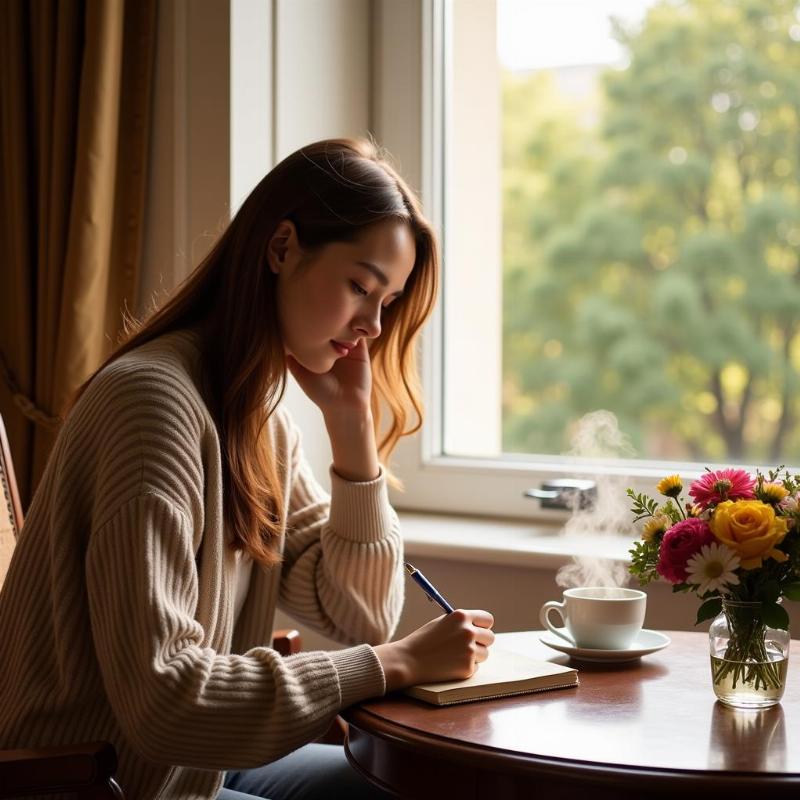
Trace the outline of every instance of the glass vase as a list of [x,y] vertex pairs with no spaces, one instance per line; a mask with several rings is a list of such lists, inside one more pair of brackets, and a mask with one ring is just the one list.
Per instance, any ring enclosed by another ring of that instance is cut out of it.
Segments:
[[710,659],[714,692],[721,702],[732,707],[757,709],[774,705],[781,701],[784,691],[788,664],[790,637],[788,631],[769,627],[760,619],[761,602],[722,600],[722,612],[714,619],[709,630]]

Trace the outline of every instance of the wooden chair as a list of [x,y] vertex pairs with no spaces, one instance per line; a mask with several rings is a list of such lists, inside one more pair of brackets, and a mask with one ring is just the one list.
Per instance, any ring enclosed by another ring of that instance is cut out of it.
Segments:
[[[118,800],[125,796],[114,778],[117,765],[117,753],[110,742],[92,742],[72,746],[30,749],[0,750],[0,798],[47,794],[72,793],[80,800]],[[3,422],[0,416],[0,574],[0,588],[4,582],[18,535],[24,521],[10,451]],[[301,638],[298,630],[274,630],[273,647],[284,656],[301,651]],[[332,725],[330,730],[322,740],[329,741],[341,740],[341,729]]]

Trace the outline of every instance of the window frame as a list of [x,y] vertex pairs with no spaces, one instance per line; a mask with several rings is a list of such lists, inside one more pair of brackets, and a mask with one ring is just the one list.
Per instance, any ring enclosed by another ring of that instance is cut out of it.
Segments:
[[[419,353],[426,416],[419,433],[401,440],[389,466],[403,483],[403,491],[391,491],[393,505],[401,510],[525,519],[556,523],[565,521],[570,512],[542,509],[539,503],[524,496],[525,491],[557,477],[596,480],[601,504],[619,501],[620,507],[627,508],[626,487],[654,495],[656,482],[666,474],[680,473],[685,484],[702,475],[706,466],[711,469],[730,465],[646,460],[586,459],[547,455],[506,455],[501,458],[472,458],[451,456],[442,452],[443,368],[444,361],[442,300],[448,284],[447,253],[450,234],[446,224],[445,178],[448,170],[445,48],[449,31],[446,18],[452,0],[419,0],[407,3],[375,0],[373,61],[377,77],[373,86],[373,126],[379,141],[389,150],[412,185],[419,187],[425,213],[440,235],[443,255],[441,293],[433,314],[422,335]],[[409,32],[418,34],[419,42],[405,40],[403,48],[392,44]],[[402,116],[404,123],[399,127],[393,123]]]

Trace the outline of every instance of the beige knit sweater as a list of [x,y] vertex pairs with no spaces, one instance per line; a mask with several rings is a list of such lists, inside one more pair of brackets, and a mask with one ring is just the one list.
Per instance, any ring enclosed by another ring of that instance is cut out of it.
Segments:
[[[271,416],[270,430],[283,480],[287,522],[281,566],[269,570],[255,564],[248,594],[235,629],[233,624],[235,559],[223,527],[220,445],[215,427],[197,388],[199,352],[191,332],[166,335],[115,361],[94,380],[64,425],[28,516],[0,597],[0,748],[110,740],[120,753],[119,780],[129,798],[213,798],[221,782],[221,769],[253,767],[274,760],[321,734],[340,708],[385,691],[384,675],[371,644],[390,638],[403,603],[401,544],[397,519],[388,502],[384,477],[365,483],[346,482],[333,473],[331,499],[317,485],[303,457],[296,429],[283,410]],[[305,652],[285,659],[269,648],[275,606],[326,635],[355,646],[335,652]]]

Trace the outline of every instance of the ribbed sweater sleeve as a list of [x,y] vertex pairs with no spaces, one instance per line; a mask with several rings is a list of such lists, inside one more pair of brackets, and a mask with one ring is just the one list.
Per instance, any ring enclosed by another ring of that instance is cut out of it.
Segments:
[[264,646],[240,655],[221,655],[208,645],[208,634],[194,618],[198,601],[198,578],[192,546],[192,531],[187,519],[169,500],[155,493],[145,493],[129,501],[94,535],[87,556],[87,581],[92,631],[105,688],[119,724],[135,748],[149,761],[214,769],[254,766],[278,757],[315,738],[342,704],[383,691],[376,683],[375,653],[366,644],[332,656],[322,652],[307,652],[285,659]]
[[303,455],[299,432],[292,428],[292,483],[284,557],[284,575],[281,583],[280,604],[292,616],[327,636],[344,643],[365,642],[376,644],[390,639],[397,625],[404,601],[404,586],[402,570],[402,541],[397,517],[388,500],[385,474],[369,482],[344,481],[331,467],[331,497],[327,495],[315,479]]

